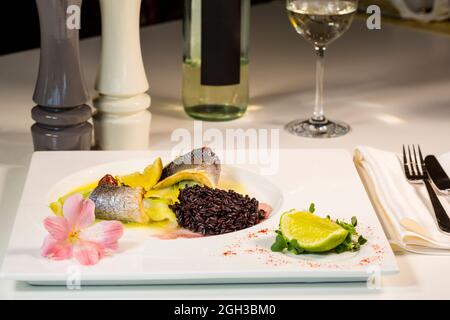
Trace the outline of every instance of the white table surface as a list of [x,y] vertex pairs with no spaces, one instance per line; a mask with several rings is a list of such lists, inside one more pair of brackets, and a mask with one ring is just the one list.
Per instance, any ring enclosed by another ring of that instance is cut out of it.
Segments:
[[[439,154],[450,150],[450,37],[384,24],[381,30],[368,31],[363,20],[356,20],[350,30],[327,50],[325,93],[326,112],[330,117],[347,121],[352,127],[352,132],[340,139],[313,140],[294,137],[282,131],[280,135],[280,146],[284,148],[344,148],[352,151],[355,146],[362,144],[399,152],[402,143],[420,143],[426,152]],[[450,256],[428,256],[405,253],[396,255],[401,272],[397,275],[384,277],[380,290],[369,290],[365,283],[317,284],[229,285],[187,285],[120,287],[84,287],[78,291],[68,290],[64,287],[34,287],[27,284],[0,280],[0,298],[14,299],[73,298],[227,299],[281,299],[364,298],[375,299],[450,298]],[[279,128],[293,118],[310,116],[314,94],[314,56],[312,48],[292,30],[280,3],[255,6],[252,12],[250,84],[251,88],[251,105],[247,114],[240,120],[223,123],[204,123],[204,128]],[[30,112],[33,103],[31,99],[37,74],[39,50],[33,50],[0,57],[0,261],[6,248],[32,151],[32,142],[29,129],[32,123]],[[150,84],[152,122],[151,147],[166,149],[174,145],[169,138],[173,129],[181,127],[193,130],[193,122],[184,113],[180,104],[182,39],[181,24],[178,20],[142,29],[141,38],[144,60]],[[81,52],[86,81],[94,97],[94,82],[99,60],[100,42],[97,37],[81,41]]]

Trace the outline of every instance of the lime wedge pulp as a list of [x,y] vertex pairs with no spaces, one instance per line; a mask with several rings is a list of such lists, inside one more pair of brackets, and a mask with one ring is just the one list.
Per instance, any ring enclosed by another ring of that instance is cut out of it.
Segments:
[[288,211],[281,216],[280,223],[280,229],[287,241],[296,240],[301,248],[308,252],[325,252],[335,248],[345,240],[349,232],[334,222],[326,218],[322,218],[309,212],[297,211]]

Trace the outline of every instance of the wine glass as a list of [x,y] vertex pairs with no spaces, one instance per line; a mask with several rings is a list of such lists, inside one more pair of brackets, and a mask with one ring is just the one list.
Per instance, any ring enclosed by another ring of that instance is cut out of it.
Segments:
[[351,25],[354,15],[357,10],[358,0],[287,0],[287,8],[289,19],[291,23],[299,34],[303,36],[306,40],[313,44],[317,58],[316,65],[316,90],[314,111],[312,117],[308,119],[296,120],[292,121],[285,126],[286,130],[295,135],[305,137],[326,138],[342,136],[350,131],[350,126],[344,123],[327,119],[324,115],[323,102],[324,55],[327,45],[334,41],[346,31]]

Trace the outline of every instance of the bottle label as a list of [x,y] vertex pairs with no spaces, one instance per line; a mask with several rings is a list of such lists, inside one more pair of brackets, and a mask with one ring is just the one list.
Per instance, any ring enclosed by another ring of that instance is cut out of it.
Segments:
[[240,62],[241,40],[241,0],[203,0],[201,6],[202,10],[201,41],[201,84],[212,86],[234,85],[240,83]]

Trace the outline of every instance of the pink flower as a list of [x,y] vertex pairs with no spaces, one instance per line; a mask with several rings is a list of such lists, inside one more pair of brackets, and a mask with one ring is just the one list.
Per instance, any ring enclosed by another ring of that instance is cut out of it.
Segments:
[[115,251],[118,247],[118,240],[123,234],[123,227],[121,223],[117,221],[105,221],[94,224],[95,218],[95,204],[89,199],[84,199],[80,194],[76,194],[67,198],[63,206],[63,211],[64,217],[55,216],[47,217],[44,221],[44,226],[49,233],[45,239],[41,249],[41,255],[54,260],[60,260],[69,259],[75,257],[81,265],[94,265],[104,256]]

